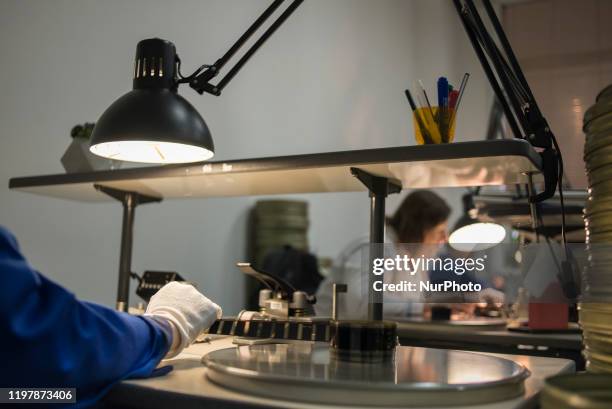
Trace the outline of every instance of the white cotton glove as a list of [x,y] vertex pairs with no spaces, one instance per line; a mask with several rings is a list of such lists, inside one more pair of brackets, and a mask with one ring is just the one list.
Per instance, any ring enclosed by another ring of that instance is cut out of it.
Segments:
[[220,307],[203,295],[190,284],[174,281],[165,285],[151,298],[144,315],[156,319],[162,319],[168,322],[172,328],[173,334],[173,340],[171,348],[165,358],[170,358],[177,355],[186,347],[195,341],[199,334],[210,327],[216,319],[222,318],[222,311]]

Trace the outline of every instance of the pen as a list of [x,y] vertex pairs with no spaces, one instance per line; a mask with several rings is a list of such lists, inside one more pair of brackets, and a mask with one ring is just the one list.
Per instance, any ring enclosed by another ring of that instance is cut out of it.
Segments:
[[421,80],[418,80],[419,86],[420,84],[421,89],[426,101],[432,120],[434,117],[434,113],[427,94],[424,86]]
[[415,103],[409,90],[405,89],[405,94],[407,98],[416,119],[418,125],[421,130],[422,137],[425,143],[429,144],[434,143],[427,129],[420,116]]
[[470,75],[469,73],[465,73],[462,79],[459,91],[458,99],[456,105],[456,107],[457,109],[461,101],[462,97],[463,94],[467,85]]
[[456,115],[464,92],[468,82],[470,74],[466,72],[463,77],[460,86],[459,91],[452,115],[451,114],[450,123],[452,123],[455,119]]
[[454,109],[456,106],[457,101],[458,99],[459,91],[455,90],[452,90],[449,95],[449,107],[450,109]]
[[437,84],[438,90],[438,103],[439,109],[448,105],[448,88],[449,86],[448,81],[446,77],[439,77]]
[[448,81],[446,77],[439,77],[437,84],[438,90],[438,128],[440,129],[441,141],[445,143],[448,139],[448,129],[447,122],[449,97],[448,99],[449,91],[449,85]]

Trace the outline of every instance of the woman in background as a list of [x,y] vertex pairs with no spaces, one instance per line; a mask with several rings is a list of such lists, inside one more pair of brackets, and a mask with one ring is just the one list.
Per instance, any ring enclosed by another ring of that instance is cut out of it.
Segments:
[[[427,190],[416,190],[407,195],[392,217],[386,219],[385,243],[394,245],[394,252],[400,255],[411,253],[428,257],[434,257],[440,248],[448,240],[448,220],[451,210],[447,203],[435,193]],[[315,307],[317,315],[326,316],[331,315],[332,284],[337,283],[347,284],[348,290],[346,294],[341,294],[338,299],[338,316],[343,319],[366,319],[368,307],[367,291],[368,279],[361,269],[363,255],[367,254],[369,243],[368,238],[361,238],[348,245],[338,258],[331,273],[320,286]],[[424,301],[419,293],[403,292],[396,295],[384,294],[384,314],[386,318],[406,317],[423,314]],[[402,277],[406,272],[394,272],[385,275],[385,282],[397,282],[403,279],[414,282],[427,279],[427,272],[421,270],[410,276]],[[408,243],[412,245],[405,247],[401,243]]]
[[[441,257],[440,253],[448,239],[448,220],[451,210],[447,203],[435,193],[427,190],[417,190],[407,195],[393,216],[386,219],[385,244],[385,257],[406,256],[413,258],[426,258]],[[332,283],[347,284],[347,293],[338,296],[338,316],[342,319],[366,319],[368,307],[368,278],[362,267],[369,263],[368,251],[370,243],[366,237],[350,243],[337,260],[331,273],[320,286],[317,295],[316,314],[322,316],[331,316]],[[430,274],[435,273],[434,281],[439,281],[441,276],[460,282],[471,281],[482,285],[483,290],[476,294],[476,302],[503,302],[504,294],[486,285],[469,273],[456,275],[451,271],[446,272],[430,271],[421,268],[411,272],[394,270],[384,274],[384,283],[397,283],[404,281],[417,283],[431,279]],[[383,296],[383,317],[392,319],[396,318],[427,315],[429,311],[424,293],[420,291],[385,292]],[[470,303],[456,302],[449,305],[452,311],[471,314],[476,306],[473,299]]]

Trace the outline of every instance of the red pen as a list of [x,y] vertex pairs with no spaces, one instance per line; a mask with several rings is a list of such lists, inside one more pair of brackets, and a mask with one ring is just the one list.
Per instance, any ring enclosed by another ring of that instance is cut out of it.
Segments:
[[449,97],[449,106],[451,109],[455,109],[459,94],[459,91],[455,90],[454,90],[450,92]]

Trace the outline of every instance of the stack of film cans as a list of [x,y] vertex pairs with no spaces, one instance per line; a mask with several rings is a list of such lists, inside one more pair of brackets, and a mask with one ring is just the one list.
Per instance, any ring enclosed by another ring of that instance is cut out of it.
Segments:
[[612,373],[612,85],[609,85],[597,96],[595,104],[586,111],[584,119],[584,131],[586,135],[584,157],[589,188],[589,195],[584,212],[586,235],[586,247],[588,260],[583,271],[582,292],[579,315],[583,331],[584,349],[588,372]]
[[292,246],[293,248],[306,251],[308,250],[308,229],[309,225],[308,212],[308,203],[304,201],[290,200],[259,200],[256,204],[254,210],[254,226],[255,262],[257,266],[262,266],[266,255],[271,251],[286,245]]

